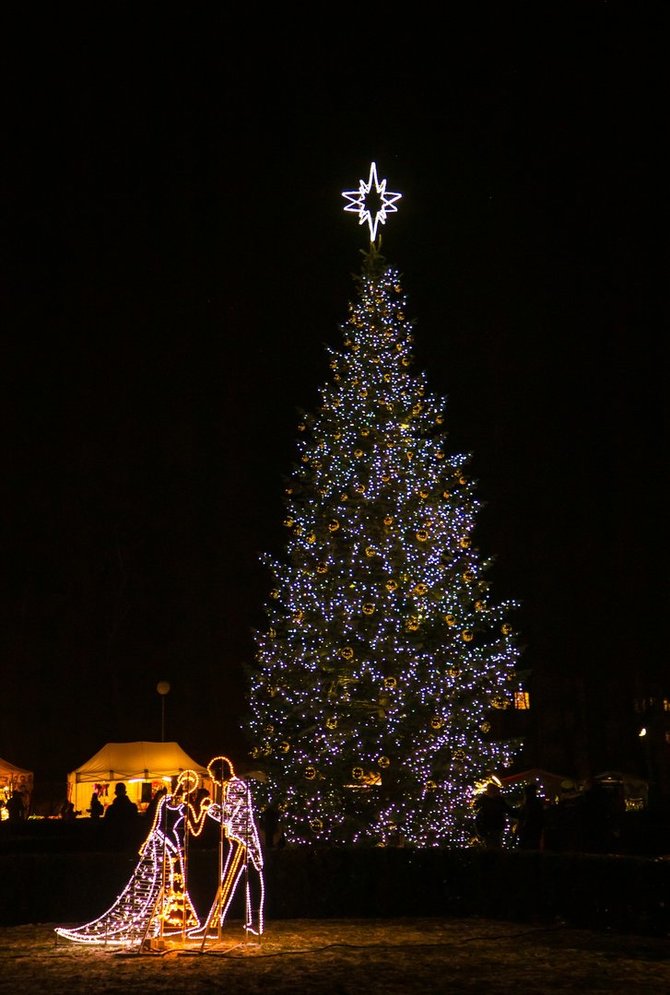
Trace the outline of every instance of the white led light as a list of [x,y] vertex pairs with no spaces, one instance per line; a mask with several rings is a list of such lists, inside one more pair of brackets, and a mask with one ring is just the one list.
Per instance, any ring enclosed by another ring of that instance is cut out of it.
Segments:
[[[358,190],[342,192],[342,196],[347,199],[348,203],[344,208],[345,212],[358,214],[360,225],[368,223],[370,231],[370,242],[375,241],[379,223],[386,224],[387,213],[397,213],[396,203],[401,197],[402,193],[386,192],[386,179],[379,182],[377,175],[376,163],[372,162],[370,168],[369,178],[367,183],[361,178]],[[373,213],[368,206],[368,197],[373,187],[379,198],[379,205]]]

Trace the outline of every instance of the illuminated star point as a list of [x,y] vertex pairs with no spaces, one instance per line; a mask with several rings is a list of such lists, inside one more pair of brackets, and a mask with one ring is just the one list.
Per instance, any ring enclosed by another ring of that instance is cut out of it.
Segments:
[[[342,195],[348,202],[344,208],[346,212],[358,214],[360,225],[368,223],[370,231],[370,241],[375,242],[378,225],[386,223],[387,214],[397,212],[396,202],[401,198],[402,194],[394,192],[387,192],[386,187],[387,180],[378,181],[376,164],[372,161],[367,183],[361,178],[358,190],[342,192]],[[374,187],[377,203],[373,209],[370,208],[368,198]]]

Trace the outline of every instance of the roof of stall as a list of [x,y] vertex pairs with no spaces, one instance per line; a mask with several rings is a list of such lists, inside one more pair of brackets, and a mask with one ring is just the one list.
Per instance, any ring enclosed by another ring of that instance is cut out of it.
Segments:
[[156,780],[177,775],[183,770],[191,769],[202,775],[207,775],[207,769],[196,762],[175,742],[155,742],[139,741],[123,743],[108,743],[86,762],[68,775],[68,779],[78,782],[115,781],[123,781],[133,779]]

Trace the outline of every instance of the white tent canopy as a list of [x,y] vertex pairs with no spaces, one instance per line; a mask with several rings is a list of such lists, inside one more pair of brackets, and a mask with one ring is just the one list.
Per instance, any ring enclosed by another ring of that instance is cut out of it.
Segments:
[[189,769],[197,771],[209,787],[209,776],[206,768],[196,762],[175,742],[140,742],[108,743],[85,763],[68,775],[68,798],[73,802],[76,811],[86,814],[89,808],[92,792],[96,789],[104,806],[114,799],[114,783],[125,782],[129,797],[142,809],[156,790],[163,785],[170,788],[172,780],[184,770]]

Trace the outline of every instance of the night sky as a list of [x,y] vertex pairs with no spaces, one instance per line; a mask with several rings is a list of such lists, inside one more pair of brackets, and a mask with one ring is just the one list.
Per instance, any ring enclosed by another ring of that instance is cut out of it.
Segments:
[[367,232],[343,211],[342,190],[355,188],[373,161],[403,199],[382,232],[384,254],[401,272],[415,322],[416,364],[446,401],[451,451],[471,452],[481,500],[480,548],[494,557],[493,594],[521,601],[517,621],[536,699],[568,707],[577,685],[614,716],[616,692],[661,675],[658,487],[664,434],[659,276],[667,178],[659,178],[660,142],[668,127],[655,44],[662,6],[587,3],[569,5],[495,4],[441,26],[383,16],[373,32],[341,14],[333,24],[235,24],[225,15],[167,17],[123,6],[89,24],[62,13],[30,25],[5,21],[2,296],[6,311],[2,366],[0,755],[47,778],[62,778],[108,741],[161,738],[161,704],[155,684],[168,680],[164,732],[202,762],[218,751],[241,757],[245,675],[269,582],[257,561],[262,550],[281,552],[283,478],[291,469],[299,410],[313,407],[329,371],[325,345],[338,346]]

